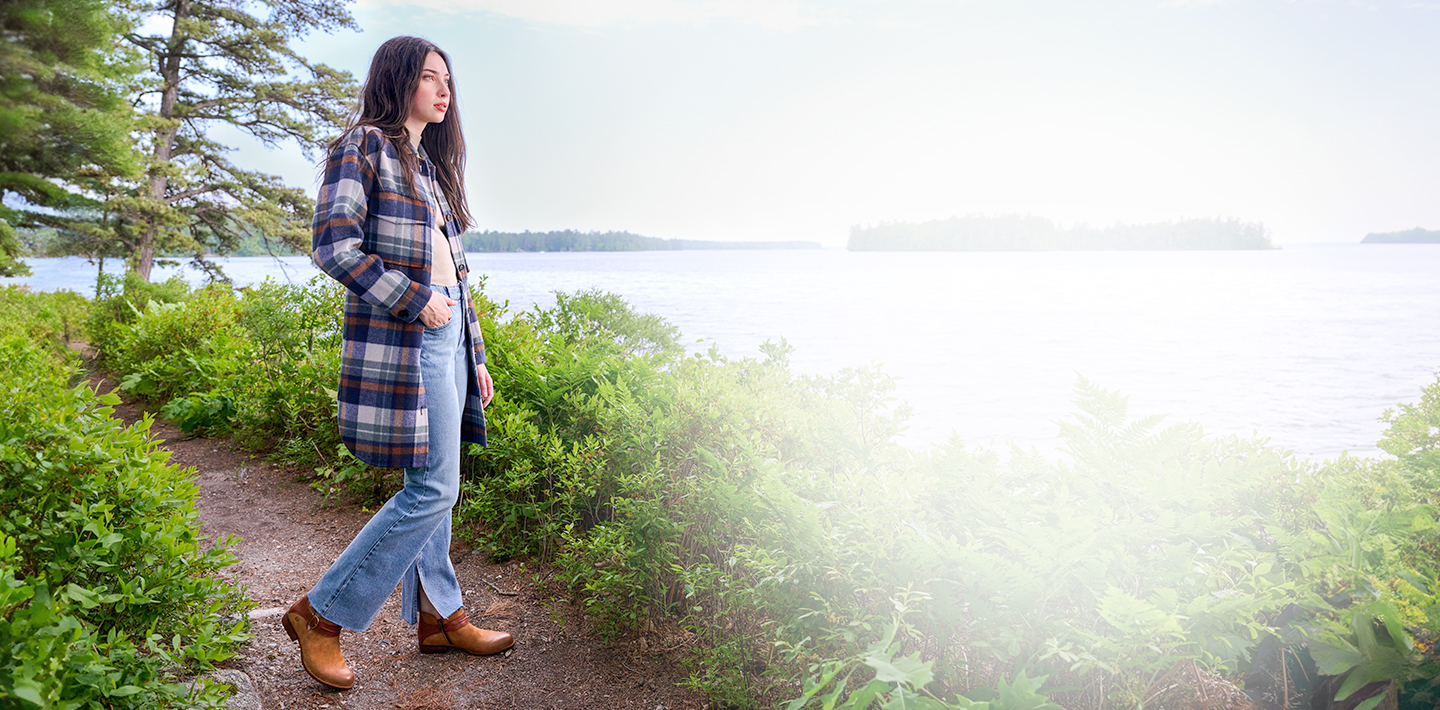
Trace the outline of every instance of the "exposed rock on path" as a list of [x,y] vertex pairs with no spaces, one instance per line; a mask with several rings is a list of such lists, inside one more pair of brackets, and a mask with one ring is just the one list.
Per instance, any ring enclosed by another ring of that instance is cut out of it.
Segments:
[[[708,705],[703,697],[677,685],[685,676],[671,657],[638,650],[680,646],[674,639],[654,638],[608,646],[585,634],[583,619],[558,586],[536,587],[534,570],[512,563],[499,566],[456,541],[451,554],[473,624],[512,632],[517,640],[512,650],[492,657],[472,657],[459,652],[419,655],[414,630],[399,617],[399,592],[393,594],[368,632],[342,634],[342,647],[358,678],[355,688],[343,692],[330,690],[311,679],[301,668],[298,649],[279,625],[279,615],[317,580],[371,515],[355,505],[327,503],[295,475],[243,450],[225,438],[187,438],[176,427],[157,419],[150,432],[182,467],[193,467],[201,492],[198,504],[204,536],[239,538],[231,548],[239,562],[227,570],[255,602],[252,644],[239,657],[223,665],[250,676],[266,710],[328,709],[379,710],[538,708],[599,708],[700,710]],[[144,410],[129,402],[116,407],[116,415],[128,424],[139,419]],[[114,388],[111,382],[97,378],[92,382],[104,393]]]

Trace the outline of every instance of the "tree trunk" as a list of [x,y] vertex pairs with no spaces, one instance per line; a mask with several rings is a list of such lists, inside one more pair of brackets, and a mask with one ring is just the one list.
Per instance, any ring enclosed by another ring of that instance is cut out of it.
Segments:
[[[176,0],[174,7],[174,24],[168,54],[159,61],[159,70],[164,83],[159,112],[159,116],[167,121],[174,118],[174,111],[178,96],[181,60],[187,39],[181,34],[181,23],[188,15],[194,0]],[[171,159],[178,126],[167,123],[156,130],[150,186],[150,196],[157,205],[164,205],[168,189],[168,176],[165,171]],[[147,227],[139,242],[136,269],[143,281],[149,282],[153,265],[158,226],[152,221]]]

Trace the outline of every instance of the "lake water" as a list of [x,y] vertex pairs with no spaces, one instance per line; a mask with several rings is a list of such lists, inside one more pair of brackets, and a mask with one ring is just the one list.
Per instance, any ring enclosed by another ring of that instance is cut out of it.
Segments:
[[[472,269],[486,276],[489,295],[516,310],[554,304],[553,292],[597,287],[622,295],[641,311],[657,313],[677,325],[698,352],[716,343],[726,355],[756,355],[761,341],[785,337],[795,348],[793,367],[818,374],[876,361],[897,378],[897,395],[915,408],[905,441],[919,447],[943,441],[952,431],[968,442],[1003,447],[1005,441],[1052,450],[1056,420],[1068,415],[1076,375],[1129,395],[1131,415],[1168,414],[1168,421],[1197,421],[1210,433],[1264,437],[1305,457],[1375,454],[1384,409],[1419,399],[1420,390],[1440,373],[1440,247],[1429,245],[1348,245],[1291,245],[1276,251],[1195,252],[857,253],[836,250],[471,254]],[[67,288],[89,294],[96,268],[81,259],[31,260],[35,276],[2,283],[27,282],[39,290]],[[237,284],[272,277],[301,281],[318,272],[301,256],[277,261],[256,257],[222,260]]]

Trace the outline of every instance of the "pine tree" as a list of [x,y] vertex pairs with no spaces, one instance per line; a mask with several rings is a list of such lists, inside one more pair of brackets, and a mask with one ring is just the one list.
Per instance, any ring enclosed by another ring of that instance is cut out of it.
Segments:
[[0,7],[0,197],[0,275],[11,276],[30,272],[17,258],[23,250],[15,228],[43,229],[70,243],[69,253],[95,253],[85,245],[107,245],[114,240],[115,206],[107,198],[118,196],[117,186],[140,177],[142,164],[133,144],[134,112],[127,95],[129,84],[138,71],[137,54],[121,46],[120,34],[128,29],[128,18],[113,11],[112,3],[102,0],[6,0]]
[[133,269],[148,281],[157,254],[188,252],[202,268],[213,269],[203,256],[208,252],[227,253],[247,238],[259,237],[267,244],[288,244],[308,252],[312,200],[303,190],[287,187],[278,177],[242,168],[229,160],[230,148],[208,137],[207,130],[226,124],[248,132],[270,148],[292,141],[309,157],[339,129],[358,91],[351,74],[305,60],[291,45],[316,30],[359,29],[339,0],[135,0],[130,7],[136,20],[171,19],[169,36],[129,32],[124,36],[146,56],[150,64],[137,99],[151,112],[146,146],[150,159],[148,180],[133,207]]

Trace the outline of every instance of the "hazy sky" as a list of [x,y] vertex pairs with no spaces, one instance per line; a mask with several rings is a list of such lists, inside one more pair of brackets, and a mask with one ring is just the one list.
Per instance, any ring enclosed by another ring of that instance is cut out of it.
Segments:
[[[975,213],[1037,215],[1068,225],[1223,216],[1264,222],[1277,242],[1358,241],[1365,233],[1422,226],[1440,230],[1440,2],[1314,0],[1116,1],[937,0],[429,0],[362,0],[352,8],[364,32],[312,36],[300,48],[304,55],[363,76],[373,49],[393,34],[423,35],[450,52],[469,152],[468,191],[482,230],[626,230],[658,237],[713,239],[807,239],[839,247],[853,225],[895,220],[914,221]],[[269,153],[247,146],[236,161],[280,173],[294,185],[313,185],[314,167],[296,151]]]

